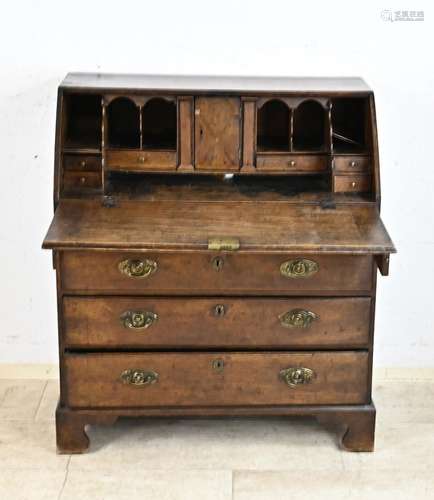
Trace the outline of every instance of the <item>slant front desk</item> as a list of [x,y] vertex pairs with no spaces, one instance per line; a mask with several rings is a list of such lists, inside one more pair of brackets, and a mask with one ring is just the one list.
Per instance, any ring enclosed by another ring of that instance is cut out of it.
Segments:
[[342,443],[347,450],[370,451],[374,446],[375,409],[371,396],[373,341],[377,267],[384,276],[388,274],[389,254],[396,251],[380,219],[380,181],[374,95],[361,79],[171,77],[127,75],[69,74],[59,88],[55,155],[54,218],[42,246],[52,250],[57,279],[61,391],[56,417],[58,450],[67,453],[83,452],[90,444],[83,427],[88,424],[111,424],[120,416],[231,416],[314,415],[321,421],[341,423],[344,430]]

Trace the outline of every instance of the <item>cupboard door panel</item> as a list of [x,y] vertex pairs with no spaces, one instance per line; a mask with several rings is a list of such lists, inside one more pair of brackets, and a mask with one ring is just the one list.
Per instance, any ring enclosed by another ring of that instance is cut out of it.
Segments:
[[198,97],[195,102],[195,167],[197,170],[220,171],[234,171],[239,169],[240,155],[240,98],[216,97]]

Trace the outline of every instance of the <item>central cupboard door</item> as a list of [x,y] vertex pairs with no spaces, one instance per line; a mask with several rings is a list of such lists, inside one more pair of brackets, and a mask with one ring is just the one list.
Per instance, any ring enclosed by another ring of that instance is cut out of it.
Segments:
[[240,98],[216,97],[199,97],[195,99],[195,168],[198,170],[211,170],[234,171],[239,169],[240,155]]

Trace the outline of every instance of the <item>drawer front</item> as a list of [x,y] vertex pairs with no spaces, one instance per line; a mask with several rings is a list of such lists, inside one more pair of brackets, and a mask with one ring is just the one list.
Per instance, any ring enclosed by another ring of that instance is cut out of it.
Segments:
[[258,170],[271,171],[284,171],[288,172],[313,173],[326,171],[327,167],[327,156],[315,155],[265,155],[257,154],[256,165]]
[[335,175],[333,178],[334,192],[369,192],[371,189],[371,175]]
[[120,171],[133,171],[174,170],[176,167],[176,151],[136,151],[114,150],[106,150],[106,164],[108,169]]
[[63,188],[65,192],[73,192],[91,190],[102,189],[102,176],[101,171],[97,172],[93,171],[64,171],[63,178]]
[[63,164],[65,170],[70,171],[97,171],[101,170],[101,155],[90,155],[72,154],[64,155],[64,160]]
[[281,254],[219,253],[207,252],[187,253],[139,253],[66,251],[61,254],[61,284],[65,291],[79,291],[83,293],[134,293],[143,294],[150,293],[173,294],[244,294],[255,293],[280,294],[285,293],[297,295],[306,292],[332,294],[359,292],[370,293],[373,275],[372,257],[367,255],[316,255],[305,257],[298,255]]
[[369,173],[371,169],[371,162],[370,157],[366,156],[335,156],[333,162],[334,160],[334,168],[335,172],[340,173]]
[[66,346],[74,348],[125,347],[143,348],[174,347],[194,348],[201,347],[285,348],[298,347],[343,347],[348,348],[367,347],[369,340],[371,298],[330,298],[258,299],[254,298],[238,299],[227,297],[203,299],[187,298],[121,298],[65,297],[63,303],[64,335]]
[[368,353],[361,351],[339,352],[277,353],[138,353],[70,354],[65,356],[66,404],[71,408],[88,407],[213,406],[312,404],[359,404],[368,403]]

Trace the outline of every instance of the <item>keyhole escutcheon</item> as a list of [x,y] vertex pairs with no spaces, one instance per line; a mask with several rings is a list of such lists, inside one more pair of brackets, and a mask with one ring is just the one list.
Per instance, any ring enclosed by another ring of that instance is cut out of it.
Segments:
[[215,316],[220,317],[224,316],[226,311],[225,310],[225,306],[221,304],[219,304],[214,307],[214,314]]
[[223,359],[217,358],[219,359],[214,359],[212,362],[212,367],[215,371],[220,372],[222,372],[224,368],[224,363]]
[[224,260],[221,256],[217,256],[213,258],[212,263],[213,268],[217,271],[221,271],[224,265]]

